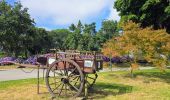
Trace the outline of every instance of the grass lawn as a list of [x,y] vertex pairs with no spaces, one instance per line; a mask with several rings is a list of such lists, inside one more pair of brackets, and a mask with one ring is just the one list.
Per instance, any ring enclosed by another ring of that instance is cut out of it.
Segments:
[[[141,70],[135,71],[134,76],[134,78],[131,78],[128,71],[110,72],[106,72],[98,73],[99,76],[94,86],[93,90],[89,91],[89,100],[93,99],[94,100],[170,100],[170,69],[167,69],[166,72],[161,72],[160,70],[156,69],[153,69],[149,70]],[[47,92],[46,88],[42,87],[41,92],[42,94],[37,95],[36,86],[36,79],[25,79],[27,80],[22,80],[10,81],[0,82],[0,100],[49,100],[50,96]],[[42,85],[44,84],[42,80]]]

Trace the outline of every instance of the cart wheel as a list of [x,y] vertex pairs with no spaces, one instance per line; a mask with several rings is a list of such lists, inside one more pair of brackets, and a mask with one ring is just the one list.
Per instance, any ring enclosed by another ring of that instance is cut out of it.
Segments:
[[84,83],[84,76],[81,69],[80,68],[78,64],[71,60],[67,59],[60,59],[62,60],[55,61],[55,62],[51,64],[46,73],[46,85],[48,89],[48,90],[52,96],[53,97],[65,98],[76,97],[80,95],[83,89]]
[[86,74],[85,77],[86,83],[89,89],[91,89],[95,83],[98,76],[96,72],[95,74]]

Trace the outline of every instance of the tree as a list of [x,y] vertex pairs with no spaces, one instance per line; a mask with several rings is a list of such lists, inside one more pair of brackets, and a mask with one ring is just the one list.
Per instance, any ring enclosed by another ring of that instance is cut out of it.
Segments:
[[25,41],[27,41],[27,39],[31,39],[30,37],[33,35],[32,30],[32,29],[34,26],[34,21],[31,19],[29,13],[28,15],[28,10],[27,8],[23,8],[20,2],[16,2],[14,6],[13,7],[9,5],[3,0],[4,1],[0,2],[0,10],[1,14],[0,17],[0,22],[2,22],[3,23],[0,29],[1,44],[3,48],[3,50],[7,52],[7,54],[12,55],[18,56],[22,51],[24,48],[24,51],[27,46],[27,43],[25,46]]
[[77,31],[75,32],[80,34],[81,32],[82,34],[83,26],[80,20],[79,20],[75,31]]
[[99,29],[99,33],[104,34],[104,36],[106,40],[110,39],[114,36],[117,36],[118,34],[118,26],[117,28],[118,24],[117,26],[117,21],[109,20],[105,20],[102,22],[102,26],[100,31]]
[[97,36],[92,36],[89,41],[88,47],[89,51],[99,51],[100,50],[100,46],[99,48],[100,44],[99,46],[98,41],[96,37]]
[[74,24],[72,24],[69,26],[69,30],[73,32],[75,31],[76,27]]
[[[52,38],[53,44],[54,42],[53,48],[56,48],[61,50],[65,50],[66,49],[66,45],[64,43],[69,34],[71,34],[71,32],[69,30],[65,29],[55,29],[57,30],[53,30],[49,32],[49,34]],[[74,26],[74,24],[70,25],[73,26]],[[74,28],[73,30],[75,30]]]
[[89,51],[89,47],[87,46],[89,46],[89,42],[91,39],[91,35],[87,34],[82,34],[79,41],[78,48],[77,47],[78,50]]
[[79,41],[81,37],[81,34],[73,32],[74,33],[69,34],[64,43],[64,44],[66,47],[66,49],[75,50],[77,50],[78,49]]
[[7,32],[8,31],[10,30],[4,30],[7,28],[9,29],[9,26],[7,22],[6,23],[7,19],[7,13],[8,15],[11,11],[11,6],[6,3],[5,0],[4,0],[0,2],[0,40],[1,38],[0,44],[3,50],[5,50],[7,53],[8,55],[10,52],[9,48],[11,47],[7,44],[7,41],[5,41],[5,36]]
[[45,53],[49,51],[49,48],[50,50],[53,46],[54,45],[52,40],[54,40],[52,38],[46,30],[42,28],[35,28],[34,31],[35,31],[35,35],[36,35],[33,39],[32,44],[31,42],[32,46],[28,48],[28,51],[33,55],[41,53]]
[[136,67],[136,61],[139,59],[145,59],[149,62],[153,63],[154,66],[161,68],[159,69],[164,69],[166,66],[168,60],[167,58],[170,51],[170,35],[166,33],[166,30],[162,29],[158,30],[154,30],[150,27],[144,28],[140,28],[140,25],[132,22],[128,22],[130,23],[126,23],[123,27],[124,32],[123,35],[115,38],[113,38],[104,44],[103,51],[105,55],[109,55],[108,50],[109,52],[111,51],[112,56],[118,56],[129,55],[133,56],[134,61],[132,62],[131,63],[131,67],[133,72],[133,68]]
[[92,22],[94,23],[89,24],[85,24],[84,27],[83,32],[85,33],[83,34],[88,34],[93,36],[96,35],[96,23]]
[[142,23],[141,24],[142,27],[153,26],[154,29],[159,29],[166,28],[167,32],[169,32],[170,34],[170,1],[168,0],[116,0],[114,7],[121,13],[119,14],[121,17],[121,22],[128,22],[126,21],[131,20],[138,23]]

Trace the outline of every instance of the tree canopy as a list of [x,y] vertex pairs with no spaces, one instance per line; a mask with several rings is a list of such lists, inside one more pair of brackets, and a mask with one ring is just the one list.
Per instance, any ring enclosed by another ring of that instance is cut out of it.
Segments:
[[62,50],[70,49],[86,51],[100,51],[103,45],[103,43],[107,41],[114,36],[117,36],[118,31],[117,22],[112,20],[103,20],[102,25],[101,29],[97,30],[96,29],[96,24],[95,22],[89,23],[83,23],[79,20],[77,24],[71,24],[69,28],[70,29],[57,29],[49,31],[47,31],[43,28],[37,28],[34,21],[30,16],[28,12],[28,8],[24,8],[20,2],[15,2],[14,6],[9,4],[4,0],[0,1],[0,40],[1,38],[0,45],[0,49],[8,55],[12,56],[16,56],[16,57],[21,55],[26,57],[30,55],[34,55],[36,54],[48,52],[49,48],[56,48]]
[[155,30],[154,30],[150,27],[144,28],[140,28],[140,25],[132,22],[128,22],[130,23],[126,23],[123,27],[122,25],[124,31],[122,36],[118,36],[120,37],[113,38],[104,44],[103,51],[105,55],[120,56],[126,55],[131,56],[132,56],[134,60],[135,61],[131,63],[135,63],[138,59],[144,59],[152,63],[156,66],[160,68],[165,68],[167,63],[168,59],[167,60],[170,50],[170,35],[165,32],[167,31],[163,29]]
[[0,29],[0,40],[1,38],[0,44],[5,51],[9,54],[14,54],[16,57],[20,53],[22,49],[28,49],[30,43],[28,42],[32,41],[33,32],[34,22],[30,17],[30,15],[28,13],[28,9],[26,8],[22,8],[22,6],[20,2],[16,2],[14,6],[13,7],[9,5],[3,0],[4,1],[0,2],[0,22],[2,23]]
[[144,27],[153,26],[154,29],[159,29],[166,28],[167,32],[169,32],[170,34],[170,1],[168,0],[116,0],[114,7],[120,12],[119,14],[121,17],[121,22],[122,22],[126,21],[131,20],[138,23],[141,23],[141,26]]

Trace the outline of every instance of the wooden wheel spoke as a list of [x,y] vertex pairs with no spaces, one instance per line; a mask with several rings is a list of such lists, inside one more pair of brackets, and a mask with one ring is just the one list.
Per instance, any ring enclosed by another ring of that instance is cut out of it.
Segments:
[[64,74],[60,68],[59,70],[61,75],[65,75]]
[[69,78],[72,74],[77,68],[76,67],[72,70],[74,71],[70,71],[72,72],[68,75]]
[[79,89],[73,85],[69,83],[69,86],[73,88],[77,91],[79,91]]
[[64,69],[65,75],[66,76],[68,76],[68,72],[67,68]]
[[74,80],[78,77],[68,77],[69,80]]
[[76,77],[72,78],[74,79],[70,78],[71,81],[75,81],[77,79],[78,82],[79,76]]
[[78,77],[76,77],[69,81],[72,82],[74,83],[75,86],[78,82],[81,82],[79,81],[80,77],[76,76]]
[[55,85],[56,83],[60,83],[58,82],[54,82],[49,84],[50,85]]
[[65,83],[65,94],[67,97],[67,85]]
[[55,84],[60,82],[54,82],[49,84],[50,85],[57,85]]
[[74,80],[80,77],[80,75],[74,75],[70,77],[69,78],[68,76],[69,80]]
[[[73,84],[76,85],[78,83],[76,82]],[[77,81],[80,79],[78,76]]]
[[52,96],[58,96],[63,98],[72,96],[75,97],[80,95],[83,88],[84,80],[84,76],[81,69],[77,67],[79,67],[73,60],[67,59],[61,59],[52,64],[47,71],[46,80],[46,84],[48,89]]
[[56,87],[54,87],[56,88],[51,91],[53,92],[60,87],[62,83],[61,83]]
[[69,90],[71,95],[73,96],[74,95],[73,92],[69,86],[68,88]]
[[61,76],[62,76],[62,73],[57,72],[53,70],[52,71],[53,73],[58,75]]
[[72,80],[69,82],[75,82],[75,83],[79,81],[77,80]]
[[66,63],[67,62],[63,61],[64,69],[64,74],[62,74],[66,76]]
[[71,79],[75,79],[81,76],[79,75],[74,75],[71,77],[68,78]]
[[63,84],[58,95],[59,96],[60,96],[64,86],[64,84]]

